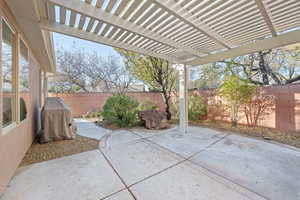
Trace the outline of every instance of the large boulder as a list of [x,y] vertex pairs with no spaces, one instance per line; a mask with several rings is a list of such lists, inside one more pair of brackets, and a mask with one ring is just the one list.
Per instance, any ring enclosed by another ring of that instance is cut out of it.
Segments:
[[148,110],[144,111],[140,111],[138,114],[139,117],[142,122],[144,122],[146,128],[149,129],[154,129],[158,130],[159,129],[163,129],[170,128],[170,124],[168,122],[166,113],[161,111],[153,110]]

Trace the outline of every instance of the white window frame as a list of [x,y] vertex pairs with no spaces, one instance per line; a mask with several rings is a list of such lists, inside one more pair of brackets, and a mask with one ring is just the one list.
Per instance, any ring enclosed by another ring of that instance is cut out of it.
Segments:
[[[31,84],[30,69],[30,51],[29,46],[22,35],[20,34],[18,34],[18,53],[18,62],[17,69],[18,73],[17,82],[17,97],[18,101],[17,108],[17,122],[18,124],[23,123],[27,121],[29,117],[28,116],[29,112],[31,108],[30,109],[31,101],[31,94],[30,96],[31,87],[30,82]],[[25,119],[21,121],[20,120],[20,78],[19,74],[20,64],[20,54],[21,56],[20,47],[20,43],[21,39],[22,41],[26,47],[28,52],[27,51],[28,56],[27,60],[29,69],[28,74],[29,88],[29,103],[26,108],[27,108],[27,114]]]
[[[2,110],[1,117],[1,121],[0,125],[1,125],[2,134],[6,134],[8,133],[18,125],[18,105],[17,107],[18,99],[18,68],[18,42],[18,32],[5,16],[1,13],[0,21],[1,31],[0,30],[1,38],[1,48],[0,52],[1,66],[1,77],[2,77],[2,44],[3,38],[2,39],[3,32],[2,34],[3,29],[2,28],[3,22],[8,26],[13,33],[15,37],[15,43],[13,47],[14,54],[12,58],[12,66],[13,72],[12,76],[13,84],[13,98],[14,98],[12,110],[12,122],[9,126],[3,127],[3,120],[2,118],[3,112]],[[3,92],[2,87],[3,89],[3,82],[2,78],[1,79],[2,86],[1,90],[1,94]],[[3,97],[1,100],[2,104],[1,106],[3,109]]]

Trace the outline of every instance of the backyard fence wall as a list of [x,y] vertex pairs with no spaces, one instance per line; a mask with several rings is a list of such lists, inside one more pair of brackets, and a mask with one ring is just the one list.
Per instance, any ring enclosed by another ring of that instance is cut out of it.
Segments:
[[[50,93],[49,96],[52,97],[58,97],[62,98],[67,105],[71,108],[73,117],[81,117],[91,111],[96,110],[102,110],[102,108],[109,97],[112,96],[112,93],[69,93],[71,94],[63,93]],[[158,107],[159,110],[164,110],[165,107],[163,99],[161,93],[153,92],[130,92],[126,94],[133,97],[139,101],[140,103],[144,103],[148,102],[155,103]]]
[[[291,84],[293,85],[279,86],[269,86],[260,88],[267,94],[273,96],[275,100],[270,113],[261,120],[259,120],[259,126],[273,128],[288,131],[300,131],[300,84]],[[112,95],[111,93],[75,93],[73,94],[50,94],[50,96],[54,96],[62,98],[71,108],[74,117],[79,117],[94,109],[101,110],[108,97]],[[161,93],[141,92],[133,92],[127,94],[134,97],[140,102],[151,102],[157,104],[160,110],[164,110],[165,107]],[[229,121],[230,119],[228,114],[228,110],[212,106],[208,104],[208,118],[216,120]],[[194,92],[207,98],[209,103],[209,99],[216,98],[214,90],[198,90]],[[242,111],[239,115],[239,123],[246,124],[246,118]]]
[[[266,95],[271,95],[274,99],[274,105],[270,109],[269,113],[260,120],[258,121],[258,125],[262,127],[266,127],[286,131],[300,131],[300,84],[291,84],[293,85],[273,86],[266,86],[260,88],[262,92]],[[210,99],[221,98],[216,96],[216,92],[212,90],[201,90],[197,91],[193,91],[200,95],[205,96],[208,101],[208,118],[212,120],[230,121],[228,109],[227,110],[221,107],[214,107],[209,103]],[[247,124],[246,116],[245,116],[244,112],[240,112],[238,118],[238,122],[241,124]]]

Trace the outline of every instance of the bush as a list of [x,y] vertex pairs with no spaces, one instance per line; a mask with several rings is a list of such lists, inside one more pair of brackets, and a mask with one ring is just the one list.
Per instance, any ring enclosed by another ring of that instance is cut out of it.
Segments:
[[140,105],[140,110],[144,110],[142,111],[149,110],[156,110],[158,107],[156,104],[150,101],[147,101],[141,104]]
[[201,119],[202,117],[207,115],[207,106],[204,101],[202,97],[196,94],[193,94],[189,96],[188,113],[189,120],[196,121]]
[[252,99],[255,94],[257,86],[250,84],[250,82],[249,81],[240,79],[238,76],[232,75],[226,79],[224,83],[220,86],[219,91],[219,95],[224,98],[225,98],[227,102],[226,102],[230,107],[230,111],[232,126],[236,126],[238,121],[238,116],[239,108],[243,105],[247,103]]
[[82,116],[85,118],[101,118],[101,111],[98,109],[93,109],[91,110]]
[[[189,120],[195,121],[200,120],[201,120],[202,117],[207,115],[207,106],[203,99],[203,97],[199,95],[195,94],[189,94],[188,101],[188,114]],[[177,120],[179,117],[180,111],[178,99],[177,97],[175,101],[174,99],[171,105],[172,116],[173,115]]]
[[139,104],[134,98],[120,94],[118,94],[112,96],[108,98],[103,108],[103,112],[102,113],[103,119],[108,121],[113,124],[115,124],[120,127],[131,127],[135,125],[138,121],[138,110]]

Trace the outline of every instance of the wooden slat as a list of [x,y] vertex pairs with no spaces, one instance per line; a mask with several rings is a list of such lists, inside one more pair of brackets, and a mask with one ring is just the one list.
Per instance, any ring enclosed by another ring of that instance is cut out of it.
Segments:
[[119,29],[118,33],[113,37],[115,38],[113,39],[118,40],[124,32],[124,30],[123,29]]
[[229,23],[234,23],[234,20],[238,21],[241,17],[251,16],[253,13],[257,13],[258,12],[257,8],[253,6],[254,4],[252,0],[251,1],[248,5],[247,3],[241,5],[237,5],[237,6],[232,8],[225,13],[216,17],[212,20],[208,22],[207,22],[212,28],[217,29],[219,26],[226,25]]
[[60,22],[61,24],[65,24],[66,20],[66,8],[62,7],[60,7]]
[[86,16],[85,15],[81,15],[80,19],[79,26],[78,28],[82,30],[84,26],[84,24],[86,20]]
[[248,54],[263,50],[276,48],[279,47],[295,43],[300,42],[300,30],[296,30],[280,35],[276,37],[257,41],[249,44],[234,48],[233,49],[218,53],[206,56],[201,58],[202,59],[197,59],[191,62],[185,64],[187,64],[193,66],[198,66],[198,65],[210,63],[223,60],[229,58],[237,57],[239,56]]
[[105,12],[111,12],[111,11],[113,8],[117,0],[110,0],[105,10],[107,11]]
[[107,37],[110,38],[112,38],[114,34],[115,34],[118,29],[117,27],[113,27],[111,31],[110,32]]
[[266,23],[271,33],[274,37],[277,36],[277,33],[275,29],[271,20],[270,15],[267,11],[267,10],[263,2],[261,1],[263,0],[255,0],[256,3],[260,11],[262,16]]
[[112,26],[110,24],[106,24],[102,32],[101,33],[102,36],[106,36],[105,35],[109,30]]
[[97,0],[96,5],[97,8],[102,8],[104,1],[105,0]]
[[121,0],[121,2],[117,9],[116,10],[114,14],[117,16],[119,16],[124,9],[125,9],[127,5],[130,1],[131,0]]
[[127,31],[128,32],[124,32],[126,33],[122,35],[119,39],[119,41],[122,41],[123,42],[131,33]]
[[159,25],[166,21],[170,16],[167,14],[166,14],[161,17],[148,27],[149,29],[155,31],[159,29],[156,29],[160,26]]
[[135,44],[138,40],[142,38],[143,37],[138,35],[136,36],[130,41],[128,43],[135,46]]
[[136,45],[139,47],[141,47],[151,40],[147,39],[149,38],[144,38],[144,40],[143,40],[138,44]]
[[86,31],[89,32],[91,31],[94,25],[95,21],[94,17],[93,19],[92,17],[91,20],[90,20],[88,25]]
[[75,25],[76,20],[76,16],[77,14],[73,11],[71,10],[70,24],[71,27],[74,27]]
[[122,18],[127,19],[136,9],[142,1],[140,0],[131,0],[134,1],[130,6],[123,16],[122,17]]
[[98,22],[96,26],[94,31],[92,31],[96,34],[98,34],[100,30],[103,25],[103,22],[99,21]]
[[132,34],[124,40],[125,43],[129,43],[129,41],[133,39],[136,35],[134,34]]
[[139,25],[140,25],[146,21],[148,18],[149,20],[149,16],[150,18],[152,14],[157,10],[158,10],[159,7],[156,5],[154,6],[146,13],[135,23]]
[[42,20],[39,24],[42,29],[45,30],[59,33],[91,41],[107,45],[118,48],[124,49],[146,55],[160,58],[168,60],[175,63],[179,62],[176,58],[169,56],[167,56],[160,54],[141,48],[122,42],[110,39],[109,38],[94,34],[68,26],[59,24],[59,23]]
[[51,21],[55,21],[55,8],[53,3],[49,2],[48,3],[48,7],[47,5],[48,9],[48,19]]
[[145,23],[144,22],[143,27],[147,28],[148,30],[149,28],[149,27],[154,21],[165,13],[165,11],[161,9],[162,10],[160,10]]
[[79,13],[87,13],[88,16],[95,19],[103,21],[105,23],[110,24],[119,28],[126,30],[135,34],[143,36],[153,40],[156,40],[161,43],[180,49],[196,56],[198,56],[199,52],[192,49],[187,46],[183,46],[183,45],[166,37],[162,37],[162,36],[153,31],[149,31],[149,30],[143,27],[122,18],[106,12],[100,9],[98,9],[91,5],[89,5],[83,2],[79,1],[73,2],[75,1],[59,0],[50,0],[54,3],[58,5],[63,6],[71,10],[75,11]]
[[131,22],[135,22],[144,12],[145,14],[145,10],[151,5],[151,2],[150,1],[146,1],[136,13],[132,16],[130,20]]

